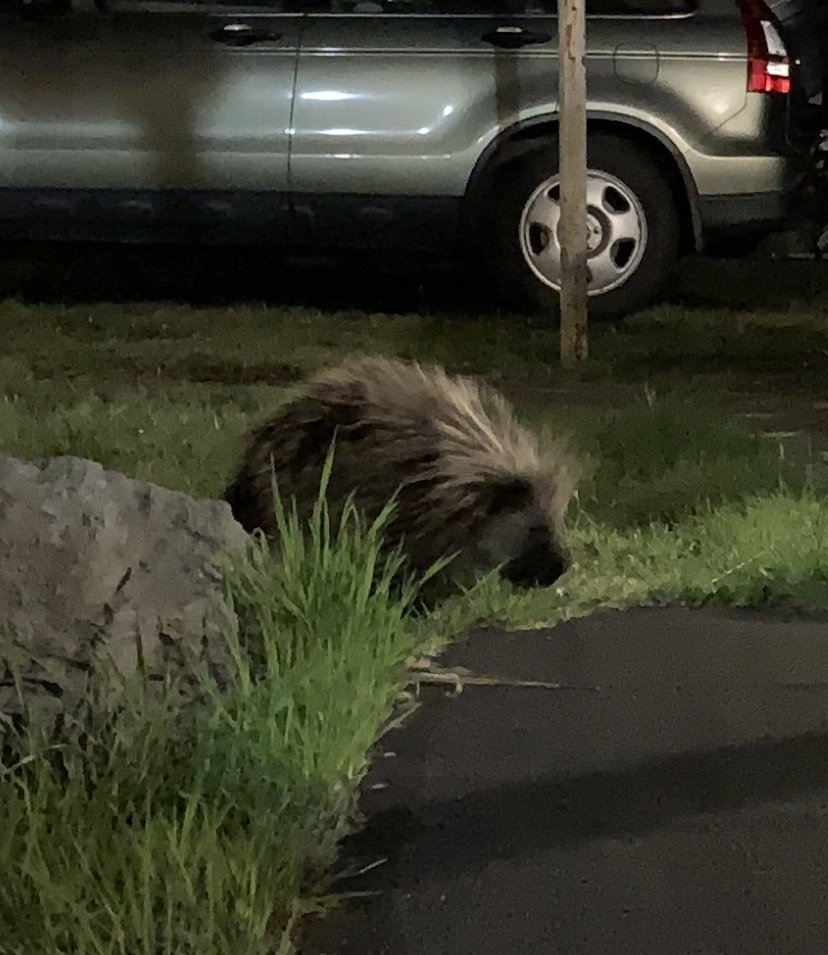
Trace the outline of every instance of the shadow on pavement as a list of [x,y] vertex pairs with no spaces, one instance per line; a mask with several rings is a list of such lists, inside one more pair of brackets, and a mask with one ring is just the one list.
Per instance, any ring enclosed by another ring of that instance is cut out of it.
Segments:
[[777,616],[749,612],[663,608],[597,613],[547,630],[508,633],[491,629],[472,632],[450,649],[443,662],[490,675],[599,687],[593,691],[469,685],[456,698],[428,687],[421,707],[404,727],[385,736],[366,779],[361,805],[368,826],[343,844],[343,876],[335,888],[344,893],[370,893],[309,924],[302,955],[696,955],[824,955],[828,923],[828,626],[825,614]]
[[[433,878],[449,878],[470,868],[482,868],[494,858],[521,858],[541,854],[551,847],[575,848],[596,837],[642,837],[681,817],[738,809],[751,802],[778,801],[828,792],[828,733],[721,748],[708,752],[684,753],[572,778],[556,775],[467,795],[462,798],[387,809],[371,817],[366,829],[345,844],[345,855],[364,859],[384,857],[392,864],[399,859],[402,847],[416,842],[419,866],[406,872],[395,868],[393,879],[395,890],[404,890]],[[382,866],[370,877],[348,880],[347,892],[376,889],[384,883]]]

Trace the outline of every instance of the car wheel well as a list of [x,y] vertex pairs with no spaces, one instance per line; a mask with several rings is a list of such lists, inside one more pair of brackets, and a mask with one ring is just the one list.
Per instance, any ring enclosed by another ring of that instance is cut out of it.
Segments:
[[[621,138],[645,150],[664,175],[675,198],[680,226],[680,255],[692,253],[696,247],[696,232],[692,206],[687,186],[677,161],[667,146],[649,132],[625,122],[602,119],[590,119],[588,123],[588,135],[600,133]],[[502,136],[488,155],[484,157],[472,174],[464,202],[466,227],[471,228],[476,218],[475,212],[488,201],[490,185],[495,181],[497,170],[534,148],[536,144],[558,135],[558,124],[555,120],[527,125]]]

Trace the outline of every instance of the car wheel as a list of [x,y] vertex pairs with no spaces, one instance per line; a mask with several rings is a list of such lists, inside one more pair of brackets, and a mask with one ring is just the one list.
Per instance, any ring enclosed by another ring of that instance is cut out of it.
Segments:
[[[676,262],[679,245],[679,224],[675,197],[669,183],[646,151],[623,139],[605,135],[591,136],[588,145],[587,220],[590,315],[617,318],[646,306],[661,292]],[[495,240],[490,247],[494,255],[490,264],[503,298],[515,307],[558,308],[561,279],[561,257],[557,231],[560,215],[560,196],[558,147],[555,139],[503,167],[493,191]]]

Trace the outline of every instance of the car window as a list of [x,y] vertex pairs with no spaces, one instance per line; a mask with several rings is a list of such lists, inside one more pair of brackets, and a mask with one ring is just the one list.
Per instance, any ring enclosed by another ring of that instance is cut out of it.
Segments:
[[[557,15],[557,0],[97,0],[97,5],[104,7],[112,6],[124,10],[132,9],[157,10],[168,8],[242,7],[281,10],[297,13],[433,15],[452,16],[486,16]],[[587,16],[657,16],[692,12],[697,8],[696,0],[586,0]],[[76,0],[0,0],[0,14],[30,10],[40,12],[68,12],[79,4]],[[96,0],[79,0],[83,6],[92,6]]]
[[649,16],[665,16],[695,12],[698,4],[693,0],[587,0],[586,5],[587,15],[600,16],[628,16],[632,15]]
[[[241,8],[254,10],[263,9],[281,12],[292,0],[0,0],[0,14],[19,14],[23,16],[43,16],[95,11],[102,12],[111,11],[121,13],[137,12],[146,13],[158,13],[179,12],[197,9],[208,13]],[[329,0],[324,0],[327,7]]]
[[139,10],[143,12],[167,12],[186,11],[190,9],[196,9],[206,12],[221,12],[228,9],[235,9],[239,8],[252,9],[258,8],[271,9],[277,12],[281,11],[286,4],[283,0],[101,0],[108,6],[119,11]]
[[[288,0],[290,9],[297,12],[366,15],[385,15],[392,14],[409,15],[468,16],[519,16],[534,15],[557,16],[557,0]],[[586,16],[661,16],[692,12],[697,8],[696,0],[586,0]]]

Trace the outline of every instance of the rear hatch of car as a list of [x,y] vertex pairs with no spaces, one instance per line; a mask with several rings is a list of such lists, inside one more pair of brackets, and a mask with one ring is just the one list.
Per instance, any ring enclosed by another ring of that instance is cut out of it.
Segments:
[[799,152],[809,150],[814,142],[814,108],[808,105],[800,78],[802,64],[792,56],[790,43],[785,27],[773,13],[770,4],[760,0],[702,0],[704,8],[736,5],[744,27],[746,47],[746,89],[749,94],[767,97],[772,104],[771,112],[772,122],[769,131],[771,142],[778,146],[784,144]]
[[[783,27],[767,5],[781,0],[698,0],[585,0],[588,14],[595,16],[624,14],[631,17],[648,19],[660,51],[686,58],[698,57],[705,59],[744,57],[742,105],[736,106],[738,91],[729,89],[728,106],[739,110],[752,98],[761,100],[761,110],[754,101],[750,111],[752,115],[762,114],[763,140],[760,149],[778,153],[808,149],[813,143],[813,109],[807,106],[798,81],[799,65],[790,54]],[[719,117],[723,124],[728,118],[726,110]],[[666,26],[672,19],[674,26],[668,30]]]

